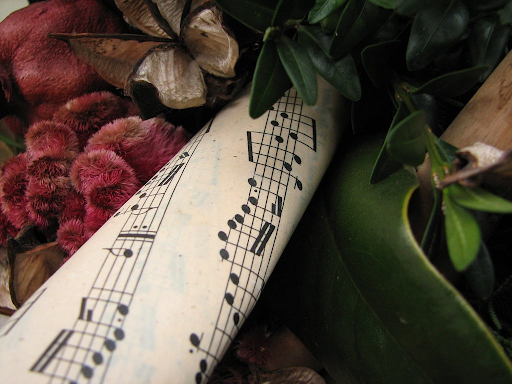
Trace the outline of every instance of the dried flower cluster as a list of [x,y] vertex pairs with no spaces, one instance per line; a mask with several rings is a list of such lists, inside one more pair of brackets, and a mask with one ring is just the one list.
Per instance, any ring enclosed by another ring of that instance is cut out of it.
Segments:
[[[0,188],[0,202],[1,208],[0,225],[7,230],[1,231],[12,236],[24,227],[32,224],[45,233],[49,239],[56,238],[62,248],[71,255],[148,180],[168,161],[172,158],[187,141],[189,137],[182,128],[177,128],[159,117],[143,121],[137,114],[137,109],[132,102],[108,92],[94,92],[69,101],[56,112],[52,120],[44,120],[31,125],[25,137],[27,150],[7,161],[1,169]],[[148,147],[152,152],[151,156],[146,155]],[[0,243],[6,244],[5,234]]]

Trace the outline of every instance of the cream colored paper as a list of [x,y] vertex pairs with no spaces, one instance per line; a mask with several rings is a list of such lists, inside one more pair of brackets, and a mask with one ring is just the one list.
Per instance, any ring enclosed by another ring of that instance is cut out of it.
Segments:
[[224,109],[102,227],[12,318],[0,331],[0,370],[3,383],[206,383],[210,374],[251,311],[276,263],[328,166],[339,140],[342,102],[337,92],[321,81],[318,104],[313,107],[304,106],[293,88],[265,115],[255,121],[248,116],[249,89]]

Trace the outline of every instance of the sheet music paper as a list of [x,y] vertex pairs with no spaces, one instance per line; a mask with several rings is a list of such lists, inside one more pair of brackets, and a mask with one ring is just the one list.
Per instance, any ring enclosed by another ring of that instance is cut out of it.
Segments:
[[326,170],[339,140],[342,102],[337,92],[319,79],[319,99],[315,107],[304,106],[293,87],[261,118],[254,120],[248,116],[249,93],[248,89],[210,121],[187,145],[144,186],[49,280],[20,308],[0,331],[0,376],[3,383],[205,383],[254,306],[278,259]]

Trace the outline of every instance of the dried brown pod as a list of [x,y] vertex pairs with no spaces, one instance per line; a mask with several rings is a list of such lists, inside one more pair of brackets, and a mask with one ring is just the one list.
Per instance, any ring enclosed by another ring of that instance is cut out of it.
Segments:
[[9,286],[12,302],[18,308],[60,267],[64,259],[65,255],[57,242],[41,243],[40,239],[41,235],[36,231],[34,227],[27,227],[14,239],[9,239],[7,245],[9,265]]
[[152,48],[138,65],[137,65],[130,78],[126,89],[127,93],[133,96],[132,88],[138,83],[144,83],[151,84],[160,103],[170,108],[179,109],[190,108],[200,106],[205,104],[207,91],[202,72],[199,66],[180,45],[174,44],[167,44]]
[[124,88],[127,81],[132,73],[135,66],[147,53],[153,47],[173,41],[167,38],[156,38],[143,35],[136,35],[122,34],[118,35],[90,34],[82,33],[84,34],[52,34],[51,37],[57,38],[66,41],[78,58],[92,66],[103,79],[113,85],[119,88]]
[[501,150],[489,145],[479,142],[477,142],[472,145],[458,150],[456,154],[457,158],[454,163],[454,168],[453,173],[445,177],[439,184],[439,188],[443,188],[453,183],[457,182],[468,187],[474,187],[479,185],[484,179],[492,184],[492,180],[500,179],[502,184],[506,183],[509,190],[512,186],[512,150]]

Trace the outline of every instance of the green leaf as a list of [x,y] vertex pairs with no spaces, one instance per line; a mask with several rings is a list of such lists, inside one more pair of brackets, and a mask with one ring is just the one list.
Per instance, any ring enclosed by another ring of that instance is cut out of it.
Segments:
[[480,0],[463,0],[463,1],[468,8],[474,11],[486,11],[495,9],[499,8],[504,5],[509,0],[484,0],[486,1]]
[[436,6],[438,6],[446,2],[446,0],[395,0],[395,12],[401,15],[413,16],[418,12],[424,9],[430,8]]
[[459,96],[467,92],[476,84],[477,84],[482,75],[488,71],[489,67],[487,66],[479,66],[475,67],[469,68],[463,70],[457,71],[442,75],[431,80],[421,86],[412,93],[428,93],[438,97],[445,97],[447,98]]
[[462,36],[466,29],[469,19],[469,13],[466,7],[458,1],[453,0],[446,3],[441,7],[434,7],[421,10],[414,18],[408,43],[406,54],[406,60],[408,68],[412,71],[422,69],[438,56],[458,41]]
[[508,1],[504,7],[498,13],[499,19],[501,24],[504,25],[511,25],[512,23],[512,1]]
[[415,111],[390,129],[389,134],[386,140],[386,147],[390,155],[398,161],[404,164],[415,166],[422,164],[425,158],[425,153],[426,149],[423,134],[426,120],[426,115],[424,111]]
[[286,72],[296,89],[298,94],[307,105],[312,105],[316,102],[317,96],[317,79],[313,64],[306,51],[301,48],[297,42],[282,34],[276,43],[279,56]]
[[408,221],[407,208],[416,185],[415,177],[405,170],[397,172],[378,184],[370,185],[368,180],[374,160],[383,141],[359,144],[352,143],[339,152],[297,228],[264,289],[261,302],[281,319],[313,354],[337,383],[423,383],[506,384],[512,382],[512,364],[485,324],[461,295],[432,265],[417,246]]
[[305,48],[317,72],[340,92],[344,96],[352,101],[359,100],[362,92],[357,69],[354,61],[351,55],[347,55],[340,60],[334,61],[327,53],[330,41],[329,37],[322,33],[321,27],[306,27],[300,26],[298,29],[298,40],[300,45]]
[[267,111],[283,94],[287,90],[291,87],[291,83],[281,62],[277,50],[276,42],[271,41],[267,41],[263,46],[261,51],[255,68],[251,91],[251,96],[249,108],[249,113],[252,118],[257,118]]
[[467,188],[456,183],[448,186],[452,200],[459,205],[472,210],[497,213],[512,213],[512,202],[502,198],[484,189],[478,187],[472,188]]
[[263,33],[271,24],[274,15],[274,11],[279,0],[215,0],[215,3],[225,12],[250,28]]
[[446,239],[450,258],[456,270],[461,271],[465,270],[475,259],[480,249],[481,237],[481,233],[476,219],[471,212],[460,206],[454,202],[449,189],[443,189],[443,203],[445,219],[446,235]]
[[464,274],[467,282],[473,292],[479,299],[484,300],[488,299],[492,294],[494,290],[495,280],[494,268],[492,260],[488,250],[484,243],[482,242],[479,252],[474,262],[469,265]]
[[287,20],[294,19],[302,19],[315,4],[315,0],[303,0],[299,1],[293,0],[279,0],[279,2],[274,13],[271,26],[278,26],[284,24]]
[[365,70],[374,85],[378,88],[388,83],[389,79],[389,69],[387,65],[390,58],[397,54],[397,50],[401,44],[399,40],[391,40],[389,41],[385,41],[370,45],[364,48],[361,53],[362,63]]
[[370,183],[374,184],[381,181],[387,177],[395,172],[403,166],[403,163],[397,160],[389,154],[387,147],[387,143],[391,130],[401,121],[407,116],[406,108],[404,107],[403,103],[401,103],[393,119],[389,130],[383,145],[378,155],[372,170],[370,178]]
[[370,0],[372,3],[380,7],[388,9],[394,9],[394,8],[396,5],[396,0]]
[[449,143],[438,138],[434,135],[430,136],[434,139],[435,146],[443,161],[448,164],[453,164],[457,158],[457,154],[458,148]]
[[338,10],[345,4],[347,0],[317,0],[314,6],[311,10],[308,15],[308,20],[310,24],[315,24],[319,22],[334,13]]
[[350,52],[352,48],[366,37],[374,34],[383,25],[390,15],[388,11],[373,4],[367,0],[349,0],[339,20],[332,42],[329,53],[336,59],[344,56]]
[[490,68],[480,77],[480,81],[484,81],[491,73],[501,60],[505,53],[505,48],[510,36],[512,29],[510,26],[505,26],[501,24],[498,17],[494,16],[490,16],[481,19],[477,21],[472,30],[468,40],[469,48],[469,56],[471,65],[476,66],[486,65]]

